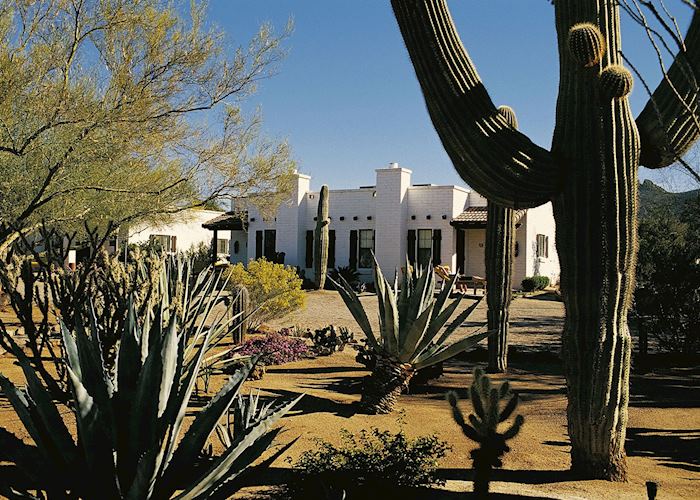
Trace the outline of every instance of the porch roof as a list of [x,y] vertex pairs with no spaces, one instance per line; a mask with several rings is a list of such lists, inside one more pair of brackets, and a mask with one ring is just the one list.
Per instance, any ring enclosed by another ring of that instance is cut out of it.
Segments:
[[202,224],[203,228],[211,230],[243,230],[245,226],[244,218],[246,215],[239,212],[227,212]]
[[[487,217],[488,211],[486,206],[477,206],[473,207],[469,207],[463,212],[450,221],[450,224],[454,227],[461,229],[469,229],[486,228]],[[516,227],[520,225],[520,222],[527,210],[523,209],[521,210],[515,210],[514,217]]]

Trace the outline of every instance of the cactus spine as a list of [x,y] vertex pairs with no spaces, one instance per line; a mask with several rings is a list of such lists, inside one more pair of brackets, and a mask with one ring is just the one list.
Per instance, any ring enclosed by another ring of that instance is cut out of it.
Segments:
[[[496,334],[488,337],[488,372],[493,373],[502,373],[507,371],[507,358],[509,327],[509,308],[512,297],[512,273],[515,243],[515,222],[513,209],[499,206],[488,200],[487,207],[487,220],[485,250],[486,277],[487,281],[487,312],[488,330],[495,330]],[[517,119],[514,111],[509,106],[500,106],[498,112],[515,130],[518,126]]]
[[249,328],[250,322],[249,316],[250,312],[250,299],[248,289],[242,285],[236,288],[232,303],[232,316],[240,315],[234,322],[235,326],[232,332],[232,340],[234,344],[240,344],[245,340],[245,336]]
[[314,243],[314,255],[315,285],[316,289],[323,289],[326,282],[327,272],[329,237],[329,226],[330,222],[329,213],[329,189],[327,185],[323,185],[320,191],[318,204]]
[[[528,208],[552,201],[557,228],[556,244],[561,266],[561,288],[566,310],[563,350],[568,389],[568,428],[572,446],[572,470],[586,478],[625,480],[628,474],[624,449],[628,412],[631,343],[627,319],[633,287],[636,259],[637,167],[661,168],[671,164],[689,149],[699,136],[697,86],[700,75],[700,11],[696,11],[685,38],[685,50],[678,56],[635,122],[625,95],[632,81],[616,69],[622,65],[619,6],[616,0],[557,0],[554,4],[560,63],[560,79],[555,128],[550,151],[536,145],[526,136],[510,127],[497,112],[472,62],[460,41],[445,0],[392,0],[392,6],[423,92],[429,113],[445,148],[461,178],[493,202],[509,208]],[[582,69],[580,57],[572,56],[569,31],[580,23],[592,23],[601,31],[604,49],[598,63]]]
[[[488,498],[490,477],[493,468],[502,466],[501,457],[510,449],[506,442],[516,436],[524,422],[524,418],[519,414],[508,429],[499,434],[497,426],[510,418],[517,407],[518,401],[518,394],[511,393],[509,383],[505,382],[498,387],[493,387],[489,378],[478,367],[474,372],[474,376],[469,395],[475,412],[468,416],[468,423],[459,408],[457,395],[453,392],[448,393],[447,398],[452,410],[453,418],[461,428],[466,437],[478,443],[480,447],[470,452],[473,461],[474,475],[474,493],[476,498]],[[507,400],[505,406],[501,409],[501,400]]]

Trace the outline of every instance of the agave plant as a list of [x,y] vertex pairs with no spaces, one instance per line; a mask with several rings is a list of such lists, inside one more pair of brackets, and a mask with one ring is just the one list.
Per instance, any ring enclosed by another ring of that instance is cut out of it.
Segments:
[[[74,334],[61,324],[66,364],[73,396],[70,405],[77,427],[77,444],[59,411],[20,348],[12,344],[27,381],[27,389],[21,390],[0,374],[0,387],[35,443],[35,447],[28,446],[0,431],[5,443],[11,443],[16,449],[4,453],[16,457],[15,464],[35,485],[31,488],[45,491],[49,497],[96,498],[201,498],[210,495],[239,473],[268,447],[279,430],[272,430],[275,423],[292,408],[299,398],[281,405],[232,442],[219,456],[204,460],[201,453],[221,417],[228,411],[255,360],[246,361],[210,402],[185,426],[186,412],[205,353],[209,346],[213,329],[203,336],[191,363],[185,364],[186,339],[174,314],[163,322],[167,309],[163,304],[139,321],[132,301],[120,336],[115,373],[111,374],[104,365],[95,314],[87,328],[77,314]],[[21,487],[17,486],[9,490],[14,496]]]
[[492,331],[477,333],[452,343],[447,342],[451,335],[477,307],[480,300],[471,305],[456,317],[449,325],[445,326],[457,309],[462,299],[461,295],[448,304],[448,300],[455,285],[456,276],[445,286],[436,298],[434,294],[435,286],[435,275],[432,267],[411,272],[408,264],[400,285],[396,276],[393,286],[386,280],[375,258],[374,265],[374,278],[379,310],[379,334],[374,333],[363,306],[349,283],[341,276],[337,288],[346,305],[367,337],[367,343],[376,355],[377,361],[363,392],[361,404],[368,413],[374,414],[391,412],[401,392],[408,384],[415,371],[442,362],[471,347],[494,332]]
[[238,394],[231,409],[227,412],[226,421],[217,425],[216,432],[218,438],[222,445],[226,448],[230,447],[235,441],[245,434],[252,428],[276,412],[278,408],[287,404],[279,400],[274,399],[267,401],[261,401],[259,390],[254,393],[252,390],[247,397]]

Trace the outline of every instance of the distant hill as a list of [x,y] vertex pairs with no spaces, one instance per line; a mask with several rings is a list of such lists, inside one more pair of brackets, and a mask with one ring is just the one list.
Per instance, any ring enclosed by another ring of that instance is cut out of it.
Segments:
[[640,215],[643,216],[651,209],[663,207],[667,207],[674,212],[679,212],[687,201],[695,198],[700,197],[700,189],[677,193],[669,192],[647,179],[640,185],[639,192]]

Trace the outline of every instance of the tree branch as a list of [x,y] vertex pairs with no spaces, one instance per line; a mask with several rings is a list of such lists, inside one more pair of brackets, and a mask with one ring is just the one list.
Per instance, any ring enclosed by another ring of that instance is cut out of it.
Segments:
[[698,97],[699,93],[698,82],[700,78],[700,14],[695,12],[684,42],[686,51],[680,50],[669,70],[636,120],[640,135],[642,149],[640,163],[647,168],[661,168],[673,164],[685,153],[700,136]]
[[488,199],[504,207],[527,208],[545,203],[559,190],[559,171],[550,153],[513,128],[499,115],[458,36],[445,0],[392,0],[393,9],[423,92],[431,118],[446,150],[461,177]]

